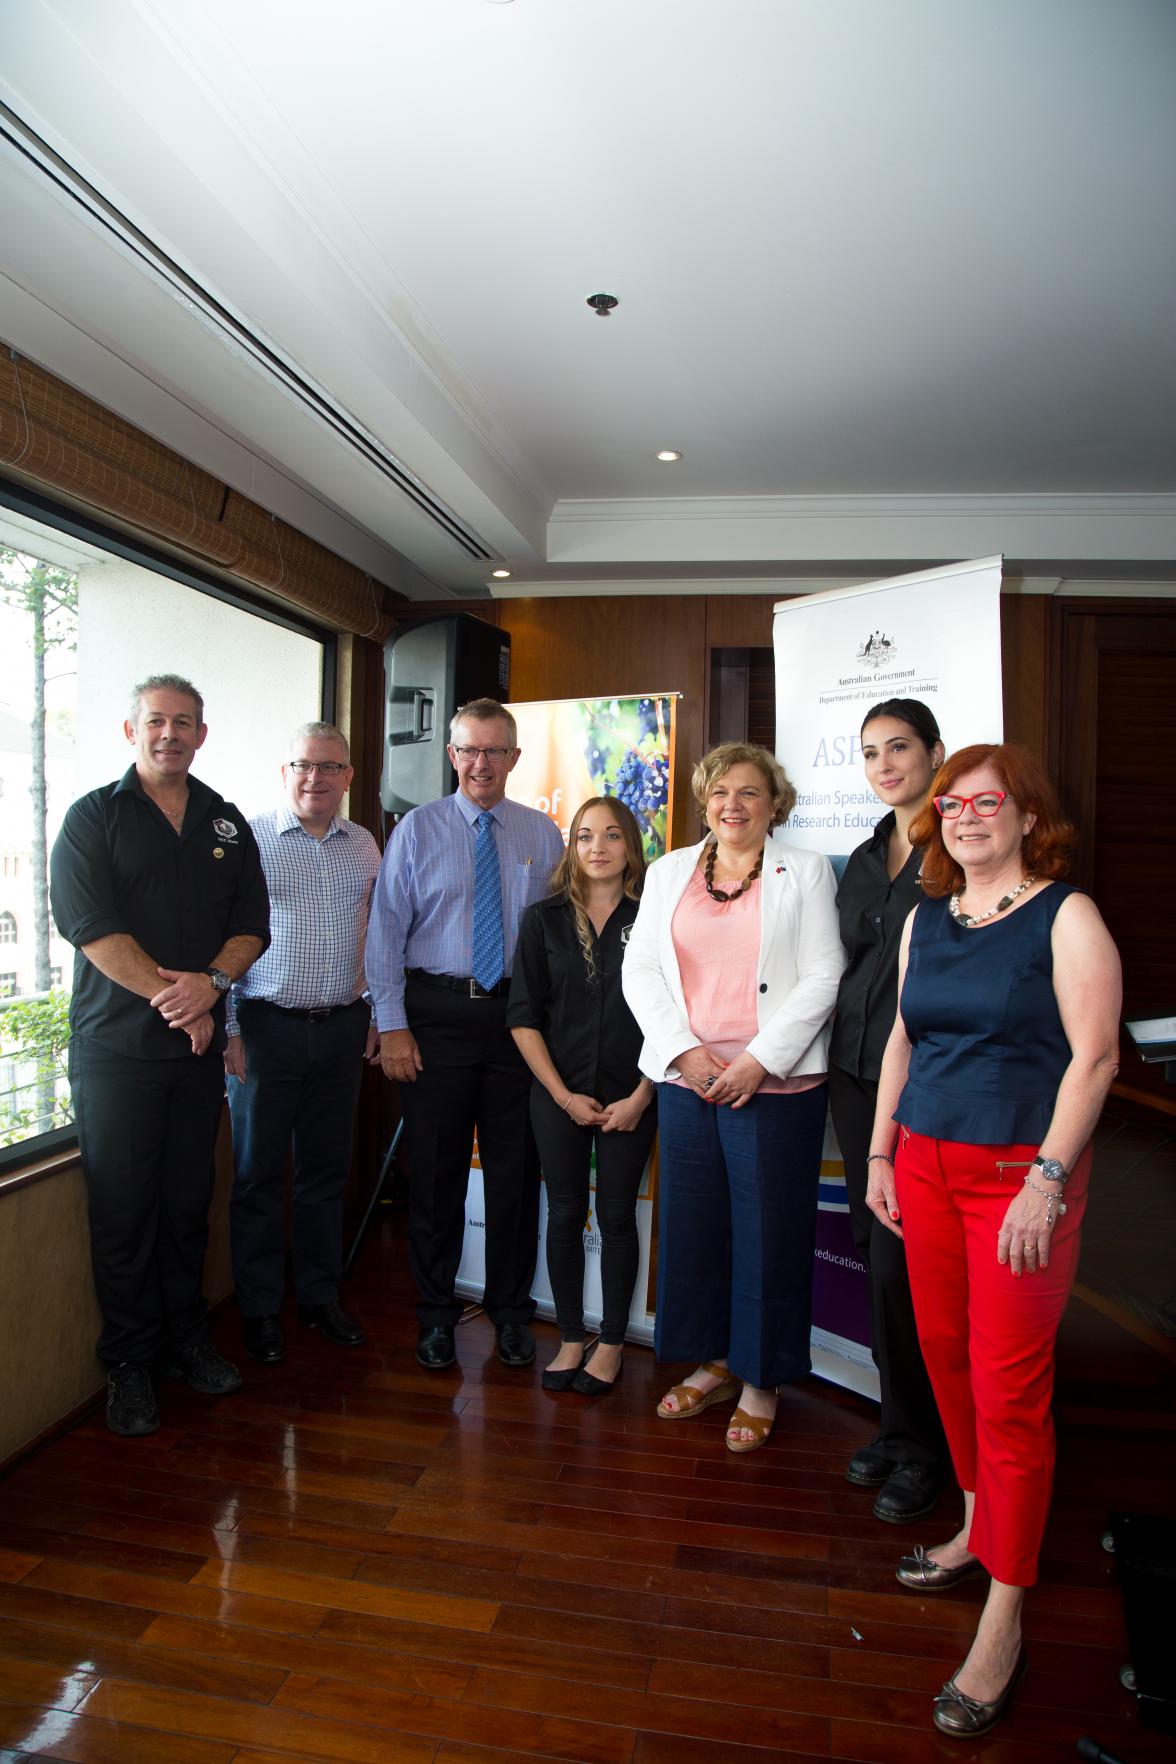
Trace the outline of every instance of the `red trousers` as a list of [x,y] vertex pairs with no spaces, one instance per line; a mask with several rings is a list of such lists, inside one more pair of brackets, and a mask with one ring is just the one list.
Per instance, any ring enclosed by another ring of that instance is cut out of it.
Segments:
[[1009,1585],[1033,1586],[1052,1490],[1056,1445],[1051,1412],[1055,1336],[1076,1272],[1091,1157],[1087,1146],[1065,1189],[1066,1214],[1058,1216],[1052,1233],[1048,1269],[1017,1277],[997,1260],[997,1239],[1008,1205],[1022,1189],[1026,1167],[998,1171],[997,1160],[1028,1165],[1037,1145],[978,1146],[924,1137],[902,1128],[895,1157],[896,1186],[918,1333],[959,1484],[976,1495],[969,1547],[994,1579]]

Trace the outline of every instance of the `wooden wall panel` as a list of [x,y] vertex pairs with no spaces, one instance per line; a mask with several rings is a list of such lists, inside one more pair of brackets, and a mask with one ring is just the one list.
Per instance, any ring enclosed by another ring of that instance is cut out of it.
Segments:
[[1021,743],[1048,763],[1050,746],[1046,712],[1049,675],[1051,598],[1043,595],[1001,595],[1000,602],[1004,725],[1006,739]]
[[699,823],[689,787],[690,769],[702,751],[706,689],[706,597],[619,596],[566,599],[522,599],[500,602],[499,623],[512,635],[512,697],[518,701],[660,691],[682,693],[677,712],[677,767],[673,822],[673,845],[686,845],[698,837]]

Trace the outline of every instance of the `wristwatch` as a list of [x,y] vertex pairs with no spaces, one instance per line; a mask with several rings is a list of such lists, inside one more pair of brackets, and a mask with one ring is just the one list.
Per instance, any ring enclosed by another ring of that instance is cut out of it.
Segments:
[[1033,1161],[1033,1166],[1039,1168],[1046,1180],[1056,1182],[1060,1187],[1064,1187],[1069,1178],[1069,1173],[1059,1159],[1052,1158],[1039,1155]]
[[223,970],[215,967],[209,967],[202,971],[210,978],[217,992],[222,994],[228,991],[232,984],[232,977]]

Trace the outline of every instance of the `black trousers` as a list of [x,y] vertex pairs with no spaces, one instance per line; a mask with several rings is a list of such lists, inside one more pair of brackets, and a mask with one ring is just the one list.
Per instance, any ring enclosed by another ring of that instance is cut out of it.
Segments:
[[472,998],[411,976],[406,981],[405,1003],[409,1024],[420,1051],[423,1068],[413,1083],[399,1086],[410,1167],[409,1216],[409,1264],[421,1298],[416,1311],[422,1327],[456,1324],[462,1309],[453,1290],[461,1257],[473,1136],[476,1128],[485,1192],[485,1308],[494,1324],[529,1321],[535,1312],[531,1295],[538,1241],[539,1164],[527,1111],[531,1076],[505,1025],[507,998]]
[[299,1303],[313,1307],[336,1298],[341,1277],[344,1193],[351,1162],[354,1119],[371,1008],[362,1000],[315,1023],[275,1009],[260,1001],[241,1000],[239,1018],[245,1057],[246,1080],[228,1079],[228,1096],[232,1115],[235,1176],[230,1215],[234,1282],[239,1306],[246,1317],[270,1316],[280,1310],[285,1284],[285,1157],[292,1140],[293,1170],[291,1233],[295,1289]]
[[855,1077],[834,1065],[829,1071],[829,1098],[834,1128],[843,1157],[853,1238],[869,1265],[872,1350],[880,1379],[881,1413],[880,1436],[886,1453],[896,1460],[940,1465],[948,1460],[945,1437],[919,1343],[911,1297],[904,1242],[885,1227],[866,1206],[867,1160],[877,1097],[877,1083]]
[[82,1163],[87,1185],[93,1274],[104,1325],[96,1349],[105,1364],[150,1364],[167,1348],[186,1348],[200,1338],[206,1328],[207,1310],[202,1285],[214,1175],[214,1154],[224,1095],[224,1066],[218,1053],[167,1060],[133,1059],[77,1037],[70,1043],[69,1066]]
[[657,1106],[651,1101],[633,1132],[608,1132],[575,1124],[538,1081],[532,1083],[530,1109],[548,1200],[546,1255],[561,1340],[584,1341],[583,1302],[585,1260],[584,1229],[590,1206],[590,1162],[595,1147],[596,1169],[596,1220],[601,1233],[602,1342],[616,1344],[624,1342],[640,1258],[636,1213],[637,1195],[657,1126]]

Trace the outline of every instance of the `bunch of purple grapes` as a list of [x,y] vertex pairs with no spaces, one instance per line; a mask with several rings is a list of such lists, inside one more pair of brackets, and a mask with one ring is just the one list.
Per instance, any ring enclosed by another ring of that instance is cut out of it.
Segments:
[[658,753],[643,755],[631,747],[626,752],[619,766],[609,793],[629,807],[638,819],[647,822],[666,804],[668,796],[669,768],[667,759]]

